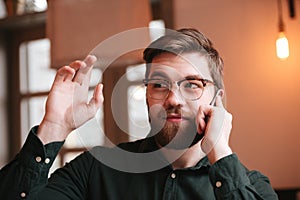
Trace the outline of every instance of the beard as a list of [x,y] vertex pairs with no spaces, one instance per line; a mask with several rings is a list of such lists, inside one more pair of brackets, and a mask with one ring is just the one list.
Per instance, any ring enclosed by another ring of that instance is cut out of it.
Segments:
[[189,148],[197,143],[203,138],[203,134],[197,134],[197,128],[195,123],[195,119],[194,117],[184,120],[180,122],[171,122],[163,120],[167,114],[167,113],[171,113],[180,114],[181,116],[185,116],[181,109],[176,109],[172,108],[170,109],[160,111],[157,116],[158,116],[156,120],[151,119],[151,132],[155,134],[155,139],[158,144],[163,147],[171,149],[179,150],[183,150]]

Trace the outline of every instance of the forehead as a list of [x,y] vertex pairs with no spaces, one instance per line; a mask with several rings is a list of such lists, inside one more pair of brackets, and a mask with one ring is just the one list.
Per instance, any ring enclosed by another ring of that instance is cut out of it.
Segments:
[[194,53],[185,53],[180,55],[176,55],[171,53],[163,53],[153,58],[151,66],[149,73],[150,78],[156,75],[161,74],[168,77],[169,78],[175,78],[176,76],[177,80],[179,77],[184,78],[191,75],[196,76],[194,75],[207,79],[211,79],[210,71],[209,70],[208,63],[206,58],[200,54],[196,52],[192,52]]

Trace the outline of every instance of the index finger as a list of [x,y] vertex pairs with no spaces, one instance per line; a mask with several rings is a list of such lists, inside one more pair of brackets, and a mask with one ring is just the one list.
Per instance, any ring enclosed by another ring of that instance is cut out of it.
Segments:
[[92,55],[88,55],[84,60],[83,62],[86,64],[77,71],[75,76],[73,80],[74,81],[78,82],[81,86],[84,82],[84,81],[88,81],[89,82],[90,71],[93,65],[96,61],[97,59],[96,57]]

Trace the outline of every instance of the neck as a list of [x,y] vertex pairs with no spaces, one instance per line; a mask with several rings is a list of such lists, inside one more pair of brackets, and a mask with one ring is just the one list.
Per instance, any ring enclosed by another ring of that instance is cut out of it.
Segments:
[[200,141],[188,149],[181,150],[177,150],[164,148],[161,148],[163,154],[168,161],[172,163],[172,166],[174,170],[177,169],[182,169],[186,168],[193,167],[204,157],[206,156],[204,152],[202,150],[200,145],[201,143],[201,141]]

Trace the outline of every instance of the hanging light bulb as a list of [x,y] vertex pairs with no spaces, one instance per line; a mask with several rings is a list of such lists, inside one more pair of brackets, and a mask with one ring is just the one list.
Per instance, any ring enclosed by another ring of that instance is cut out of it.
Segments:
[[278,39],[277,37],[276,44],[276,53],[278,58],[283,59],[287,59],[289,56],[289,47],[288,40],[285,35],[284,32],[279,32]]
[[282,9],[281,0],[278,0],[278,4],[279,22],[279,33],[278,37],[276,41],[276,51],[277,57],[283,60],[288,58],[289,56],[289,45],[288,40],[285,35],[284,30],[284,25],[282,17]]

